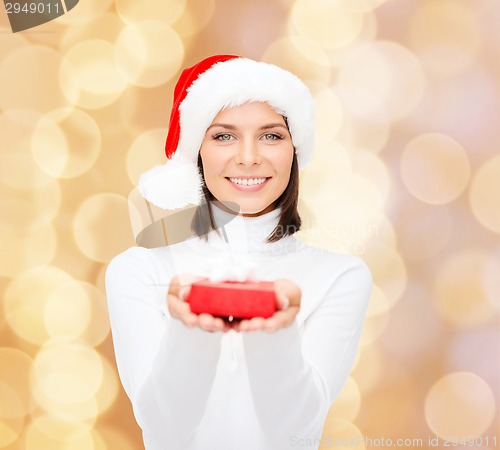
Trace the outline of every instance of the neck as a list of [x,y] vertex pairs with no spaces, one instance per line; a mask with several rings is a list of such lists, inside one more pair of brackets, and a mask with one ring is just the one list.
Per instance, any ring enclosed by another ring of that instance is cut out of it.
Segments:
[[271,243],[267,242],[267,238],[271,234],[278,224],[281,212],[281,208],[277,208],[260,214],[251,216],[238,214],[218,202],[212,202],[212,208],[216,230],[209,232],[207,236],[209,245],[214,247],[223,248],[229,248],[234,251],[240,252],[273,251],[282,246],[285,242],[289,242],[289,238],[283,238],[276,242]]

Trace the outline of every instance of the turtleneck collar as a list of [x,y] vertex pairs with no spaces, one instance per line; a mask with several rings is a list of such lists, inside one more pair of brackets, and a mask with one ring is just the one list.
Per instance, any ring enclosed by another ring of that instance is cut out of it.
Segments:
[[[249,217],[232,214],[223,210],[212,203],[213,216],[220,235],[214,230],[208,233],[208,246],[218,248],[230,250],[233,252],[242,252],[246,253],[257,252],[275,252],[285,246],[293,245],[298,242],[293,236],[287,236],[276,242],[268,243],[267,238],[272,232],[278,224],[281,212],[281,207],[259,216]],[[198,237],[195,241],[202,241]]]

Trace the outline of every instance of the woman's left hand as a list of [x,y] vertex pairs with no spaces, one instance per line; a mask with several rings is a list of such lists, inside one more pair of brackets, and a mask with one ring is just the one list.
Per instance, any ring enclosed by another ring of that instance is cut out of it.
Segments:
[[300,309],[301,297],[301,290],[299,286],[290,280],[284,279],[275,280],[274,286],[277,300],[277,309],[273,316],[267,318],[257,317],[250,319],[244,319],[236,322],[230,326],[237,331],[251,331],[264,330],[272,332],[288,326],[292,323]]

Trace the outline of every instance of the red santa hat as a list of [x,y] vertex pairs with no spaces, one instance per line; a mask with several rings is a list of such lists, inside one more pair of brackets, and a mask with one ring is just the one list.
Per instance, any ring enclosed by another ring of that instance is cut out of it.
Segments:
[[291,73],[277,66],[233,55],[216,55],[205,59],[193,66],[183,70],[174,90],[174,97],[165,149],[168,160],[165,164],[154,167],[141,175],[139,182],[139,189],[143,197],[153,204],[164,209],[174,209],[181,208],[189,204],[200,205],[202,198],[202,179],[197,166],[198,154],[207,129],[221,110],[251,102],[266,102],[277,112],[286,117],[298,161],[299,170],[305,167],[310,161],[314,147],[314,102],[308,89],[300,79]]

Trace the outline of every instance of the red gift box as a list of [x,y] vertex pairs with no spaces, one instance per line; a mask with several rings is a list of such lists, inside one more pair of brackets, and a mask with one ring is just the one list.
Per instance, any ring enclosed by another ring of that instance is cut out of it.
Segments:
[[276,300],[274,288],[274,282],[265,281],[255,282],[248,281],[244,282],[229,281],[217,283],[213,283],[208,281],[200,281],[192,284],[190,293],[186,300],[190,305],[191,311],[196,314],[207,313],[214,316],[246,319],[254,317],[262,317],[266,318],[272,316],[276,310]]

